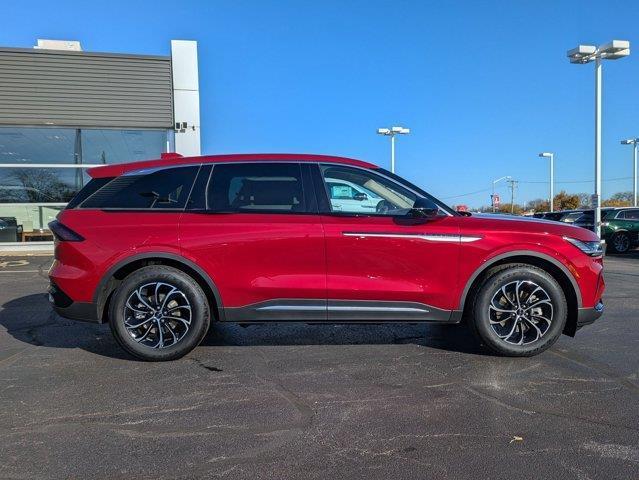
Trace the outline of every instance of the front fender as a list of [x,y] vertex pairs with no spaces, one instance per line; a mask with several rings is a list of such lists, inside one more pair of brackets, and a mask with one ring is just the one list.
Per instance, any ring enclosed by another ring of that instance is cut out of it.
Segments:
[[561,270],[570,282],[574,290],[577,300],[578,307],[582,307],[582,300],[581,291],[574,274],[575,270],[575,266],[564,256],[558,252],[537,244],[530,244],[520,243],[499,248],[492,251],[486,256],[480,264],[475,266],[460,282],[464,287],[460,294],[459,303],[459,310],[463,311],[467,297],[473,284],[478,277],[492,266],[510,258],[516,261],[520,258],[523,262],[526,257],[543,260],[549,262]]

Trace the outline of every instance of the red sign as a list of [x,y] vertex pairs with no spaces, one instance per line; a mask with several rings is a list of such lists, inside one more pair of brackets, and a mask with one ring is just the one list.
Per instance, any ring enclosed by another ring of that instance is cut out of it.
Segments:
[[496,195],[493,195],[493,206],[498,207],[500,203],[500,198],[498,194],[494,194]]

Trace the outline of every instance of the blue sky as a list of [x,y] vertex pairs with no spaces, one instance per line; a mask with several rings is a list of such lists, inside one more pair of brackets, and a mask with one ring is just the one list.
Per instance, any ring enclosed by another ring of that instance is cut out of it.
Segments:
[[[639,2],[635,1],[516,1],[301,1],[133,1],[111,0],[107,2],[31,0],[4,4],[0,46],[31,47],[38,38],[80,40],[85,50],[169,55],[170,39],[191,39],[199,41],[203,152],[208,153],[259,152],[296,152],[337,154],[363,159],[389,167],[389,139],[375,135],[375,128],[400,124],[411,128],[412,134],[398,139],[397,172],[450,203],[488,204],[492,179],[509,174],[521,182],[517,194],[519,201],[548,196],[548,165],[537,153],[544,150],[556,152],[556,189],[591,193],[593,174],[593,65],[569,65],[564,52],[580,43],[600,44],[613,39],[626,39],[639,49]],[[628,58],[604,63],[604,196],[631,188],[631,150],[618,142],[624,137],[639,136],[639,50]],[[506,197],[504,184],[498,190]],[[473,195],[456,196],[485,189]]]

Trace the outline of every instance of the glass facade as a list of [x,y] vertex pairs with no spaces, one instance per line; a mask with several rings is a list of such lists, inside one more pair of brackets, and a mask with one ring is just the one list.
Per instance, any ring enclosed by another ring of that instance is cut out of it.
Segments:
[[88,180],[86,169],[94,165],[121,163],[157,158],[168,149],[169,134],[168,130],[156,130],[8,127],[0,127],[0,242],[51,241],[52,237],[46,226]]

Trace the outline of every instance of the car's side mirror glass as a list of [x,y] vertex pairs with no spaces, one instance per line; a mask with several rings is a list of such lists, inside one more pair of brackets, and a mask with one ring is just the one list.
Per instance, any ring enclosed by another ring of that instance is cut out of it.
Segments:
[[439,212],[439,208],[430,201],[422,197],[416,199],[414,204],[412,208],[408,211],[408,216],[415,218],[421,218],[427,220],[435,218]]

